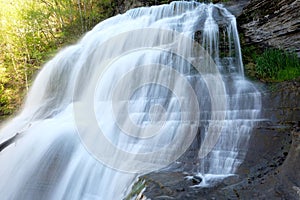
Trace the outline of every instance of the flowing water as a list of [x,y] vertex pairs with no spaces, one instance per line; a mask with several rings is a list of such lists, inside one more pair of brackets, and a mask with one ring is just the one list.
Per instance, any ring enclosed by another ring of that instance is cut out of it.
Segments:
[[240,47],[235,18],[221,5],[206,4],[183,1],[149,8],[137,8],[102,22],[89,32],[76,44],[64,49],[45,65],[36,78],[21,112],[14,118],[5,124],[1,131],[0,141],[15,141],[0,151],[0,189],[1,199],[122,199],[128,193],[131,185],[139,175],[166,167],[180,157],[188,148],[197,134],[201,134],[201,145],[198,158],[200,164],[198,171],[204,178],[202,186],[210,185],[215,178],[227,176],[234,173],[245,156],[251,131],[260,110],[260,95],[253,85],[244,78]]

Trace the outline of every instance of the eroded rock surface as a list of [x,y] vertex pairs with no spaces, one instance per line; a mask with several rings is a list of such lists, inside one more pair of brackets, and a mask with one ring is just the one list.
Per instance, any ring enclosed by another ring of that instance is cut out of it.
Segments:
[[243,13],[238,19],[238,24],[239,24],[247,39],[247,43],[254,44],[271,47],[280,48],[288,50],[296,51],[300,57],[300,1],[298,0],[255,0],[251,0],[249,4],[244,8]]
[[[296,51],[300,58],[300,1],[298,0],[232,0],[228,1],[216,0],[204,0],[203,2],[223,3],[227,9],[231,11],[237,17],[238,24],[240,27],[240,33],[244,34],[246,39],[246,44],[254,44],[264,48],[269,47],[279,48],[287,50]],[[134,7],[158,5],[173,2],[170,0],[131,0],[129,1],[119,0],[115,3],[119,5],[117,13],[123,13],[127,10]]]
[[[191,199],[195,200],[210,199],[277,199],[298,200],[300,197],[300,115],[300,79],[293,81],[282,83],[267,85],[261,85],[262,99],[263,103],[262,116],[263,121],[257,124],[252,134],[247,155],[244,162],[240,167],[236,176],[229,177],[213,187],[206,188],[200,187],[194,187],[202,181],[200,177],[186,178],[195,175],[195,168],[197,168],[197,162],[185,158],[181,159],[181,166],[177,162],[174,166],[173,170],[169,170],[151,173],[140,177],[140,181],[144,181],[146,187],[143,198],[154,199],[177,199],[183,200]],[[195,146],[186,155],[194,156]]]

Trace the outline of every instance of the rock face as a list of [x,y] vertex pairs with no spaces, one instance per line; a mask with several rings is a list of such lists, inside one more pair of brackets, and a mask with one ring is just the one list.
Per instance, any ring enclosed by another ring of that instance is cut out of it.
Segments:
[[[267,120],[258,124],[254,130],[250,141],[248,153],[244,162],[240,167],[236,176],[230,177],[224,180],[216,186],[209,188],[192,187],[201,182],[201,178],[195,176],[188,180],[186,177],[194,173],[198,163],[195,159],[199,145],[197,138],[189,151],[183,157],[180,164],[174,163],[170,170],[150,173],[140,177],[138,184],[144,184],[147,190],[138,196],[142,199],[148,198],[153,199],[229,199],[300,199],[300,95],[300,78],[296,81],[293,81],[266,86],[265,84],[261,86],[263,104],[262,117]],[[253,44],[264,48],[269,47],[279,48],[296,51],[300,57],[300,0],[232,0],[226,2],[225,5],[230,11],[238,17],[237,21],[240,28],[240,32],[245,36],[246,44]],[[141,6],[149,6],[164,3],[168,3],[171,1],[159,1],[133,0],[118,12],[123,12],[129,8]]]
[[238,17],[238,23],[241,27],[242,31],[246,37],[248,44],[257,44],[263,47],[271,47],[280,48],[288,50],[292,50],[297,52],[298,56],[300,56],[300,0],[251,0],[249,4],[244,8],[242,15]]
[[[268,47],[280,48],[287,50],[296,51],[300,58],[300,1],[298,0],[232,0],[228,1],[216,0],[204,0],[203,2],[223,3],[234,15],[238,16],[237,20],[240,27],[240,33],[243,33],[246,39],[246,45],[251,44],[258,45],[263,48]],[[134,7],[158,5],[165,3],[169,3],[173,0],[131,0],[127,1],[121,0],[116,1],[118,9],[115,13],[123,13],[127,10]]]
[[195,148],[191,148],[189,152],[181,160],[181,165],[178,163],[166,171],[154,172],[140,177],[140,181],[147,187],[143,195],[150,199],[172,199],[185,200],[192,199],[197,200],[210,199],[281,199],[296,200],[300,198],[300,116],[300,78],[296,81],[267,85],[258,85],[262,94],[263,107],[262,114],[263,121],[258,123],[253,132],[250,140],[249,149],[245,160],[239,169],[236,176],[229,177],[225,179],[220,183],[211,188],[192,187],[200,183],[202,179],[195,176],[191,178],[187,178],[195,173],[195,169],[198,163],[192,162]]

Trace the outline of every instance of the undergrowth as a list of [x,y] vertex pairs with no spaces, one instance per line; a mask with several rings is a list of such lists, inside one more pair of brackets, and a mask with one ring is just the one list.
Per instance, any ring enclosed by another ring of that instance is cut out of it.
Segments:
[[294,79],[300,76],[300,59],[298,58],[296,53],[290,52],[285,51],[277,49],[267,49],[260,55],[255,57],[255,71],[258,78],[268,81],[274,82],[290,80]]

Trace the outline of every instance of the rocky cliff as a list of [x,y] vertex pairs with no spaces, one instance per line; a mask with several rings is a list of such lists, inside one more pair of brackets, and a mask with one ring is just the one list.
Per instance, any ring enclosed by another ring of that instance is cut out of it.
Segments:
[[[240,31],[245,37],[246,41],[246,45],[251,44],[257,45],[263,48],[267,47],[271,47],[294,51],[300,56],[300,1],[298,0],[231,0],[227,1],[219,0],[202,0],[205,2],[224,3],[229,10],[238,17],[238,24],[240,27]],[[116,2],[118,9],[117,13],[122,13],[131,8],[143,6],[148,6],[157,5],[165,3],[169,3],[173,0],[118,0]]]
[[[197,167],[197,163],[192,161],[189,157],[185,157],[180,160],[182,165],[178,164],[174,164],[169,170],[151,173],[140,177],[139,183],[143,183],[146,188],[143,194],[145,198],[154,199],[198,200],[213,199],[251,199],[296,200],[300,198],[300,175],[299,177],[300,165],[299,163],[300,157],[300,80],[268,85],[257,84],[261,91],[263,104],[262,115],[263,121],[257,124],[252,134],[248,151],[246,158],[235,176],[229,177],[213,187],[206,188],[200,187],[193,187],[202,181],[200,177],[195,176],[191,179],[185,178],[192,175],[191,170]],[[194,155],[192,147],[186,155]]]
[[[211,188],[202,188],[192,187],[202,182],[201,178],[195,176],[191,179],[185,178],[197,167],[197,163],[193,162],[193,158],[196,154],[197,149],[191,148],[190,150],[181,161],[182,165],[174,165],[171,170],[150,173],[140,177],[139,182],[135,185],[144,185],[146,189],[140,196],[141,199],[213,199],[300,199],[300,163],[299,165],[300,156],[300,79],[293,81],[268,85],[264,84],[258,83],[262,94],[263,105],[262,116],[265,120],[257,125],[254,130],[250,142],[249,150],[246,159],[239,169],[237,175],[226,179],[221,183]],[[245,37],[245,45],[254,45],[261,48],[272,47],[295,51],[300,57],[300,0],[232,0],[225,3],[226,7],[238,17],[238,24],[240,27],[240,31]],[[162,1],[138,1],[147,6],[162,3]]]
[[246,37],[246,42],[249,44],[254,44],[259,45],[263,47],[272,47],[295,51],[300,57],[300,0],[251,0],[248,4],[243,10],[241,15],[238,18],[238,23],[241,28],[241,32],[243,32]]

